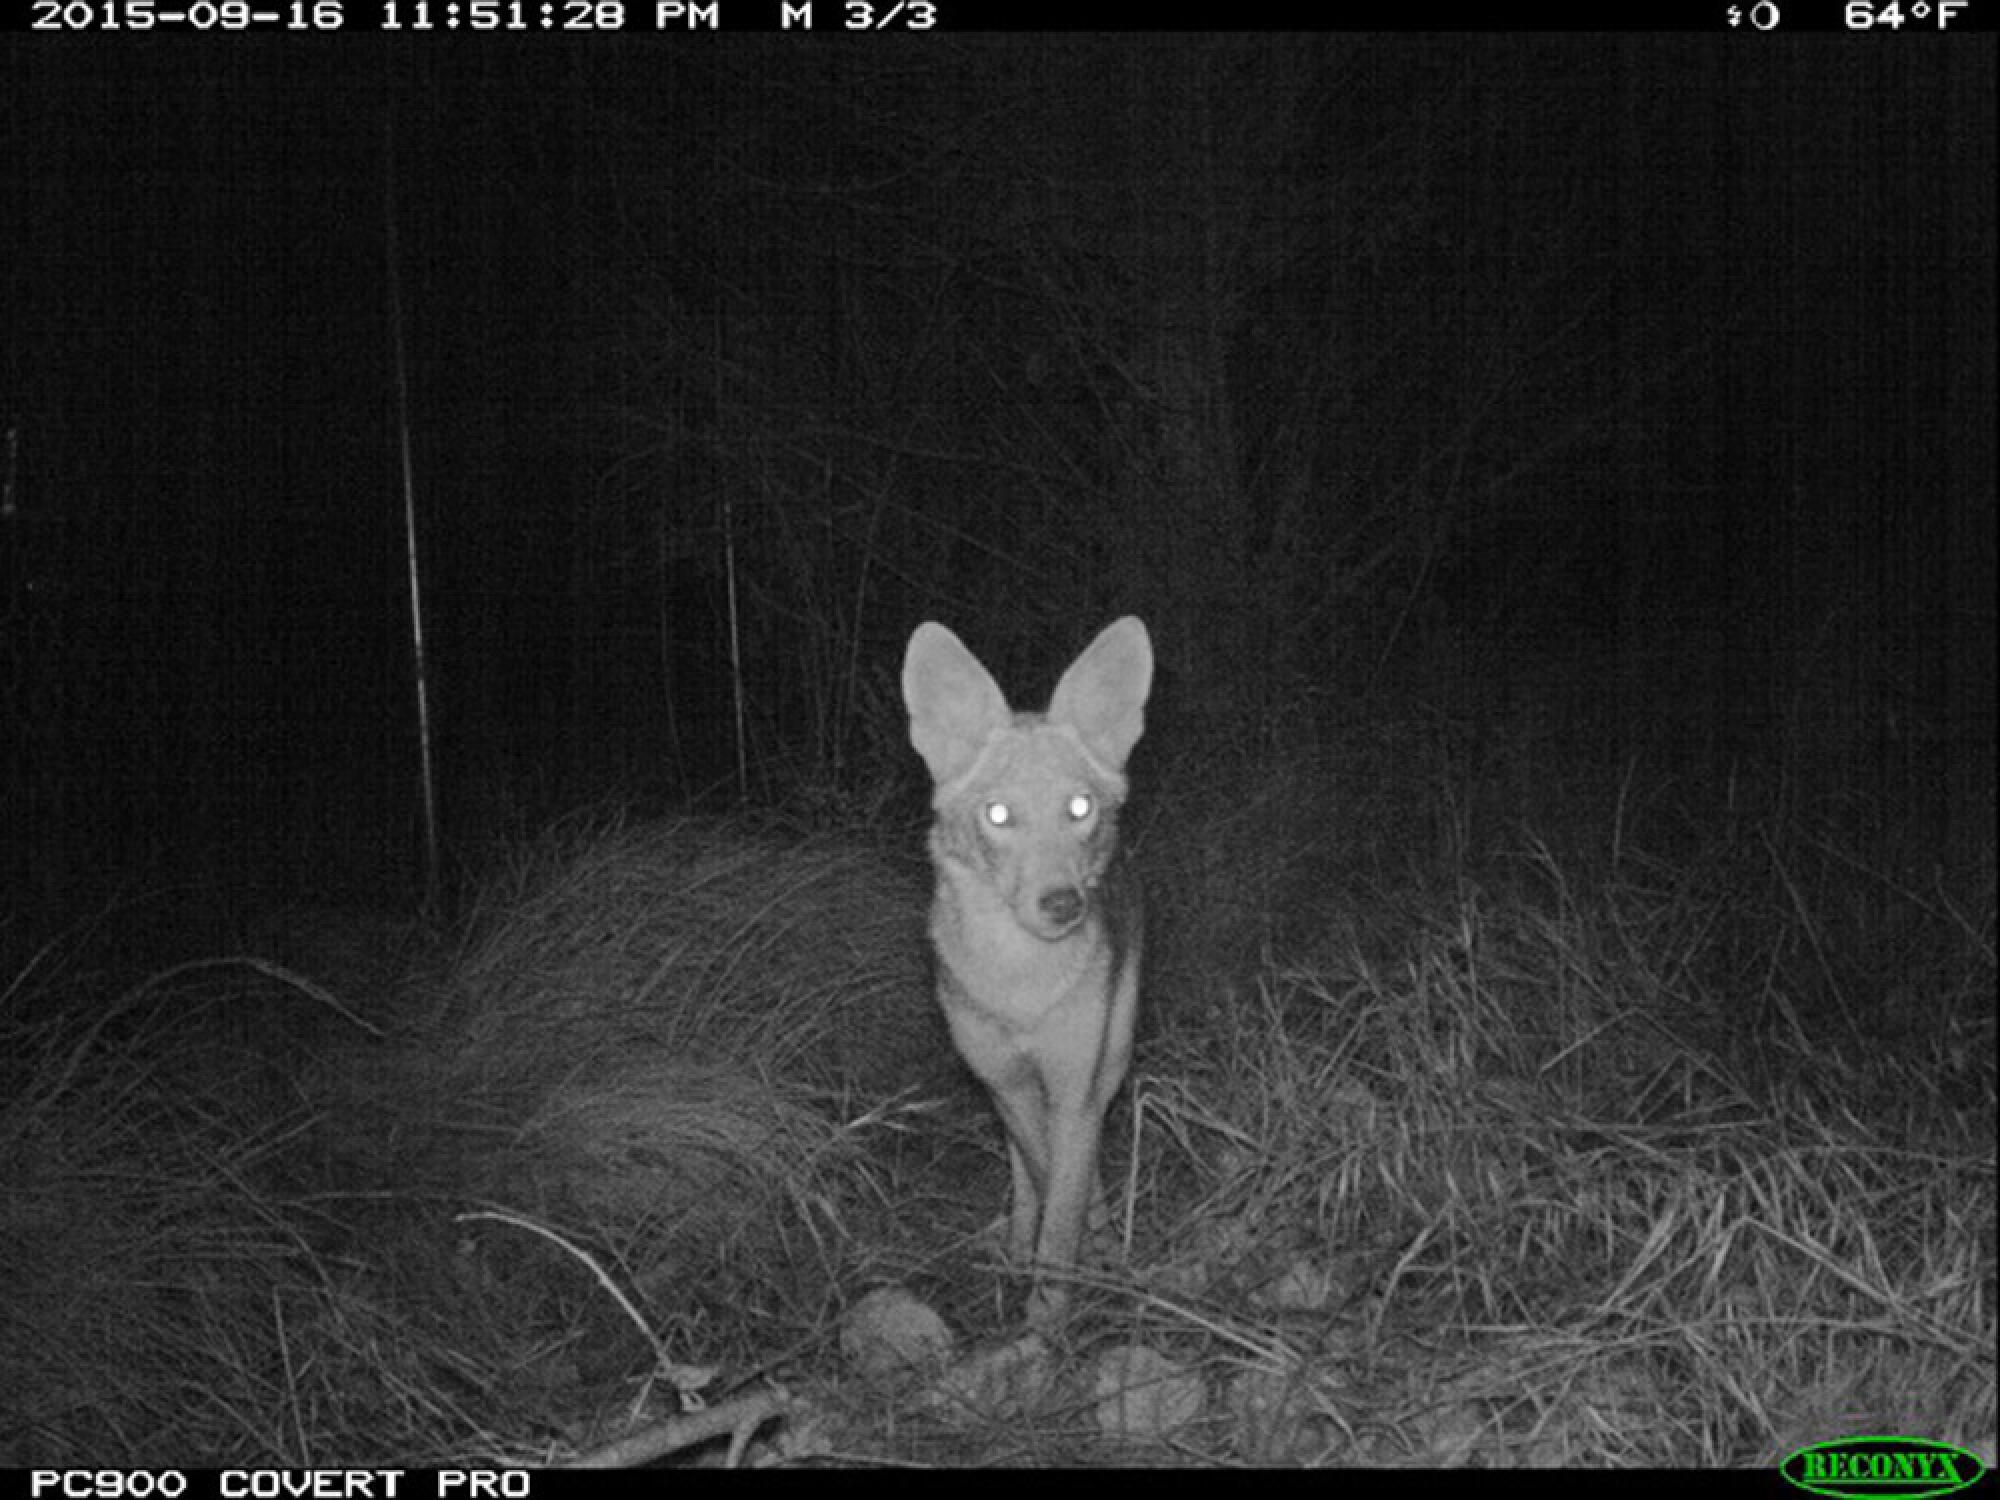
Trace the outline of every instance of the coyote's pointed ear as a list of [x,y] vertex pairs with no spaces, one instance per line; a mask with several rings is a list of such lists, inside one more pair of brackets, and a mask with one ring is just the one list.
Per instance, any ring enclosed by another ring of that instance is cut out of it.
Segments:
[[1050,722],[1072,726],[1087,747],[1113,769],[1120,769],[1145,728],[1143,710],[1149,694],[1153,668],[1153,654],[1147,629],[1137,616],[1126,616],[1107,626],[1067,669],[1057,686],[1047,714]]
[[953,781],[971,765],[993,729],[1009,726],[1013,718],[1001,689],[983,665],[951,630],[936,622],[925,622],[916,629],[908,643],[902,675],[902,691],[910,716],[910,740],[928,766],[935,783],[941,787]]

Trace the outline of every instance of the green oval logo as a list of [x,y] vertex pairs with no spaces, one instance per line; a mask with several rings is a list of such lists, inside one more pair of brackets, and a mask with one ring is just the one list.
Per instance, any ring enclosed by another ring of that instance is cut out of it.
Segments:
[[1925,1439],[1896,1436],[1864,1436],[1825,1442],[1801,1448],[1784,1459],[1779,1472],[1794,1485],[1813,1494],[1832,1497],[1940,1497],[1975,1483],[1986,1470],[1978,1455],[1954,1446]]

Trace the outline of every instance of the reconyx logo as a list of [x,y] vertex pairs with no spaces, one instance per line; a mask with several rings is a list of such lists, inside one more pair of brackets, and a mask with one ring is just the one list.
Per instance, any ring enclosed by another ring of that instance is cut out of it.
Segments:
[[1781,1465],[1781,1474],[1796,1486],[1817,1495],[1831,1497],[1899,1497],[1903,1500],[1948,1494],[1977,1482],[1986,1468],[1977,1455],[1943,1443],[1908,1437],[1866,1436],[1820,1443],[1794,1452]]

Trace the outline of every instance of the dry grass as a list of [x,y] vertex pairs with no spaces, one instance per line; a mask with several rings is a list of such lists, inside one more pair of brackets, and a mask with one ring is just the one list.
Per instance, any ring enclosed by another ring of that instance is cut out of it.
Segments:
[[834,837],[788,838],[712,822],[570,824],[520,852],[467,921],[390,986],[292,972],[259,952],[113,986],[60,943],[16,961],[0,1009],[6,1044],[0,1147],[0,1459],[16,1463],[543,1461],[583,1452],[705,1378],[711,1399],[777,1375],[821,1403],[822,1451],[885,1458],[1440,1464],[1767,1463],[1799,1444],[1858,1431],[1908,1431],[1992,1451],[1994,1424],[1994,910],[1991,868],[1967,890],[1796,818],[1658,832],[1621,800],[1557,840],[1465,813],[1469,801],[1358,770],[1351,747],[1340,762],[1202,763],[1183,796],[1165,771],[1132,826],[1156,910],[1149,1026],[1107,1150],[1123,1266],[1091,1277],[1060,1368],[1110,1340],[1144,1342],[1200,1376],[1206,1402],[1168,1450],[1106,1444],[1065,1395],[987,1428],[907,1408],[843,1366],[838,1317],[872,1285],[899,1279],[931,1294],[963,1335],[1004,1333],[1012,1284],[972,1247],[1003,1196],[997,1130],[951,1066],[924,988],[921,862]]

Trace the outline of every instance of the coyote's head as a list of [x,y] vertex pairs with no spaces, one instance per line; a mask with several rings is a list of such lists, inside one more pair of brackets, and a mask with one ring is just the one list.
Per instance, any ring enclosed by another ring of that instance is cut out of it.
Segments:
[[1142,732],[1153,664],[1149,635],[1140,619],[1127,616],[1107,627],[1063,674],[1045,714],[1013,713],[996,681],[954,633],[936,622],[920,625],[909,642],[902,678],[913,744],[927,763],[935,783],[932,849],[947,877],[967,883],[966,899],[999,899],[1025,931],[1047,941],[1061,940],[1080,925],[1115,845],[1115,812],[1125,795],[1124,763]]

